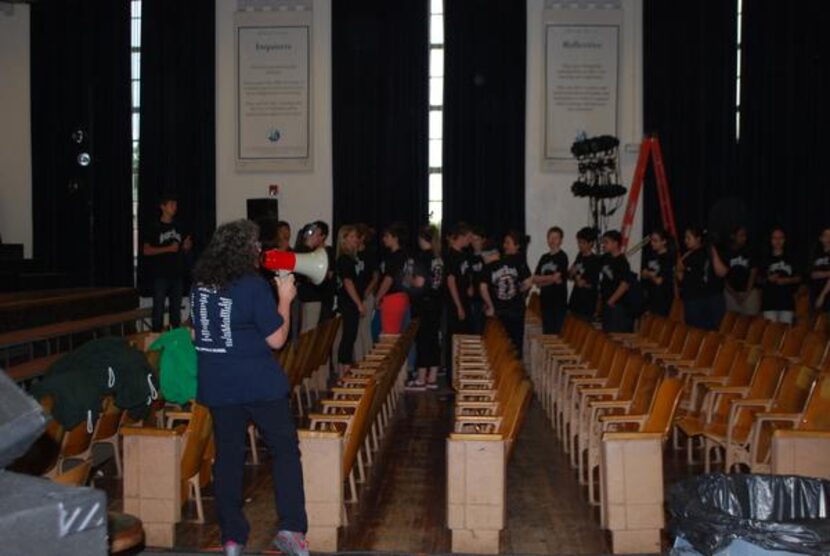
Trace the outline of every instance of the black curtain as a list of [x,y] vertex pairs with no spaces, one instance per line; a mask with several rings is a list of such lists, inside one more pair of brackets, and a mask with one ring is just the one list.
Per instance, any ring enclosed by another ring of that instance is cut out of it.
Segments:
[[[215,4],[212,0],[199,3],[197,10],[192,3],[166,0],[144,0],[142,7],[141,82],[141,114],[139,148],[139,228],[159,218],[159,196],[163,193],[174,193],[178,198],[179,211],[176,219],[191,232],[194,242],[193,260],[209,239],[215,227],[216,213],[215,190]],[[145,280],[139,280],[146,291]]]
[[756,228],[761,230],[765,246],[769,227],[774,224],[782,225],[788,233],[789,245],[797,256],[805,260],[821,228],[830,225],[830,189],[828,185],[825,155],[830,144],[830,47],[827,24],[828,4],[818,0],[780,3],[769,0],[743,0],[742,67],[742,121],[740,141],[740,172],[741,192],[755,217]]
[[[733,196],[739,193],[736,177],[737,144],[735,138],[736,0],[710,2],[667,2],[663,0],[644,0],[643,62],[644,66],[644,124],[646,133],[656,133],[660,139],[677,224],[680,231],[688,224],[707,225],[710,209],[719,199]],[[649,171],[644,194],[644,231],[662,225],[653,177]]]
[[[129,286],[133,284],[132,247],[130,72],[130,8],[128,0],[42,0],[31,5],[31,88],[32,178],[34,255],[47,268],[67,275],[63,285]],[[91,158],[88,166],[79,165],[78,156],[87,152]]]
[[445,5],[445,54],[443,150],[443,222],[448,226],[464,221],[485,226],[489,232],[500,233],[512,228],[523,231],[525,226],[525,102],[526,80],[526,1],[520,0],[507,2],[494,0],[446,0]]
[[427,220],[428,59],[428,0],[340,0],[332,3],[333,210],[335,231],[342,224],[365,222],[379,229],[395,220],[404,221],[412,232]]

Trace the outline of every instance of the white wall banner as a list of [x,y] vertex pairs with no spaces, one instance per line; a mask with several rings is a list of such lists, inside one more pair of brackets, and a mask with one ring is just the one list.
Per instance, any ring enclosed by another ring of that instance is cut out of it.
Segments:
[[311,50],[312,12],[237,12],[235,19],[236,59],[236,95],[237,129],[236,166],[239,171],[309,171],[313,169],[312,153]]
[[546,165],[559,161],[573,159],[569,148],[581,133],[588,136],[607,135],[618,136],[618,65],[620,45],[621,12],[617,10],[547,10],[545,21],[545,62],[546,68],[544,157]]

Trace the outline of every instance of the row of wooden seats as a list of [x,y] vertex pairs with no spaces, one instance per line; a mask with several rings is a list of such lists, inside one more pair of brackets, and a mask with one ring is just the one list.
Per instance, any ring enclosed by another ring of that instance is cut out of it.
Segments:
[[[401,335],[382,335],[367,355],[329,390],[329,396],[320,401],[320,411],[308,414],[308,428],[299,430],[309,528],[307,537],[317,550],[337,551],[338,528],[349,523],[345,502],[356,503],[359,499],[358,485],[364,483],[368,477],[367,468],[371,466],[386,434],[404,388],[407,357],[417,331],[418,321],[414,319]],[[344,493],[346,484],[349,492],[348,501]]]
[[448,525],[452,532],[452,551],[460,553],[499,553],[499,533],[505,524],[506,467],[512,454],[532,393],[531,383],[525,374],[521,359],[500,322],[489,318],[482,336],[466,335],[453,335],[453,358],[455,398],[453,431],[447,440],[447,479]]
[[[320,398],[320,393],[326,389],[329,375],[330,357],[335,339],[342,320],[340,316],[336,316],[300,334],[296,341],[287,345],[282,349],[274,353],[288,377],[300,416],[304,414],[303,405],[310,409],[313,403],[311,396],[312,388],[316,397]],[[303,401],[303,390],[305,394],[305,405]]]
[[[574,317],[567,317],[561,335],[533,335],[530,346],[531,374],[542,406],[577,472],[581,484],[587,484],[589,503],[601,505],[601,525],[611,530],[615,552],[623,552],[633,547],[644,552],[659,552],[662,522],[662,447],[668,436],[682,391],[682,381],[669,375],[664,368],[664,362],[691,358],[696,346],[702,346],[707,339],[705,333],[685,328],[684,341],[661,337],[651,340],[648,327],[639,335],[609,335]],[[651,476],[632,475],[634,467],[625,454],[651,454],[653,461],[642,461],[643,465],[658,465]],[[627,511],[645,511],[650,518],[637,524],[618,515]],[[647,493],[637,500],[628,499],[625,494],[637,491]],[[641,449],[649,445],[650,452]],[[632,504],[640,509],[630,510]]]
[[[364,482],[366,478],[366,468],[372,464],[373,453],[377,451],[397,405],[403,386],[407,353],[412,344],[418,323],[412,323],[402,335],[383,335],[365,358],[354,367],[349,375],[341,379],[338,385],[332,388],[328,399],[321,400],[321,412],[309,414],[309,431],[334,431],[343,435],[345,446],[343,464],[343,479],[348,482],[350,491],[349,502],[354,503],[358,500],[357,482]],[[357,467],[357,477],[355,473],[355,463]]]

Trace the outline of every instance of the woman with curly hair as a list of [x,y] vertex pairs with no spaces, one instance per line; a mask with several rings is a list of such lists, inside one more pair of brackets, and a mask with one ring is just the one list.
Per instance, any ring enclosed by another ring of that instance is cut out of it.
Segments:
[[286,554],[307,555],[308,550],[304,535],[307,529],[301,461],[293,415],[289,405],[289,382],[283,370],[272,356],[272,350],[283,346],[289,334],[290,305],[296,293],[293,277],[275,279],[279,301],[275,302],[269,285],[258,272],[261,247],[257,240],[259,232],[257,225],[245,219],[221,225],[217,230],[193,270],[194,286],[191,293],[191,318],[194,328],[194,342],[198,357],[198,379],[197,400],[209,408],[213,421],[216,452],[213,470],[216,505],[225,555],[241,555],[249,533],[249,525],[242,511],[245,440],[248,421],[254,421],[272,454],[272,477],[280,525],[272,544]]

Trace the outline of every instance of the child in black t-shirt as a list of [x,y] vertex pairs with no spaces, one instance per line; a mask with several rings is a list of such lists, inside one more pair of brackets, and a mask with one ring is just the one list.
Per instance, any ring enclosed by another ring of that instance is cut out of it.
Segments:
[[523,349],[525,304],[525,295],[532,285],[532,277],[521,249],[522,239],[518,232],[512,231],[504,236],[503,247],[504,255],[500,256],[497,251],[484,252],[485,265],[480,289],[485,305],[485,313],[489,316],[496,316],[504,326],[520,355]]
[[549,251],[540,258],[532,281],[540,288],[540,294],[543,334],[559,334],[561,330],[567,310],[567,282],[568,259],[567,255],[561,248],[563,233],[561,228],[554,226],[547,231],[547,239]]
[[650,247],[644,254],[642,265],[641,276],[647,304],[647,310],[652,313],[663,316],[669,316],[674,295],[674,269],[675,263],[673,254],[669,248],[669,237],[665,230],[657,229],[651,233],[649,240]]
[[356,256],[359,242],[355,226],[346,225],[341,227],[338,232],[336,268],[336,290],[338,309],[342,317],[342,333],[338,353],[338,374],[341,378],[350,371],[354,358],[354,344],[357,337],[359,319],[365,312],[361,293],[357,285],[360,280],[361,269]]
[[470,236],[470,246],[471,251],[469,258],[472,288],[472,292],[469,300],[468,329],[471,334],[483,334],[485,321],[484,308],[483,300],[480,293],[479,286],[484,265],[482,256],[483,246],[486,240],[486,235],[483,229],[479,227],[473,227]]
[[598,310],[598,293],[600,265],[600,258],[594,251],[597,234],[595,229],[590,227],[583,227],[576,235],[579,252],[573,264],[568,272],[568,278],[574,282],[569,303],[569,307],[572,313],[579,318],[589,321],[593,319]]
[[748,238],[746,227],[738,226],[731,235],[729,248],[726,252],[724,261],[729,269],[725,279],[725,294],[726,310],[746,315],[753,316],[758,314],[760,309],[760,300],[758,292],[755,288],[755,281],[757,273],[756,262],[747,244]]
[[763,284],[762,295],[762,310],[765,318],[772,321],[792,324],[794,319],[795,301],[795,289],[801,280],[793,260],[788,254],[785,247],[786,237],[782,228],[776,227],[771,231],[770,242],[771,247],[762,267],[764,272],[759,277]]
[[402,332],[404,320],[409,311],[409,298],[404,289],[404,279],[407,267],[408,257],[401,246],[406,243],[407,233],[405,225],[398,222],[392,224],[386,228],[382,236],[382,242],[387,251],[386,255],[380,265],[381,279],[377,296],[377,301],[381,316],[381,326],[383,334],[398,334]]
[[437,375],[441,360],[441,354],[439,337],[442,309],[442,293],[444,282],[444,266],[440,254],[440,238],[436,227],[431,225],[420,228],[418,238],[418,251],[413,258],[412,271],[409,287],[409,292],[413,310],[413,316],[419,319],[419,325],[416,336],[416,359],[417,377],[407,383],[407,389],[411,390],[438,389]]
[[677,265],[676,273],[684,306],[684,318],[687,325],[709,330],[717,330],[725,310],[723,287],[723,278],[729,270],[715,247],[706,244],[702,229],[691,225],[685,230],[684,243],[687,249]]
[[163,328],[165,299],[169,306],[169,323],[172,328],[179,327],[181,322],[181,306],[184,272],[184,257],[192,248],[192,239],[175,219],[178,208],[177,198],[170,194],[163,194],[160,199],[160,219],[144,227],[142,253],[146,258],[149,274],[152,278],[153,295],[152,330],[159,333]]
[[819,244],[816,252],[810,262],[810,290],[811,312],[827,312],[830,308],[830,296],[828,296],[827,291],[830,286],[830,227],[826,227],[822,231],[819,237]]
[[603,235],[602,244],[603,248],[602,265],[600,275],[600,295],[602,303],[602,324],[604,332],[615,333],[633,332],[633,320],[626,311],[623,305],[623,300],[630,286],[631,274],[630,266],[625,255],[621,250],[622,235],[617,230],[610,230]]

